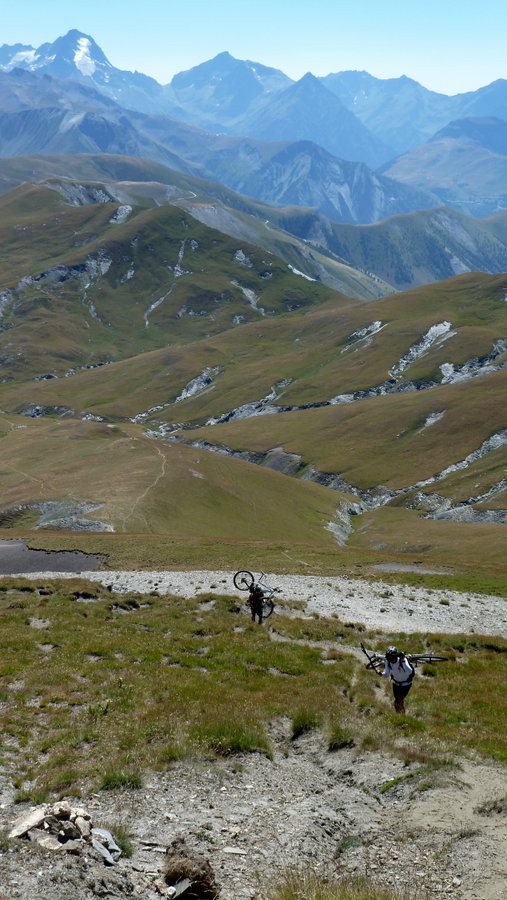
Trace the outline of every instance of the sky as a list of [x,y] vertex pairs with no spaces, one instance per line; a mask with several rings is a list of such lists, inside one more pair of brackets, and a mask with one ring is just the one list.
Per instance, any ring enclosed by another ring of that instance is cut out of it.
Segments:
[[120,69],[137,70],[166,85],[174,74],[192,68],[226,50],[238,59],[248,59],[280,70],[296,81],[309,71],[318,76],[346,70],[364,70],[381,79],[407,75],[429,89],[448,95],[475,90],[507,75],[507,3],[503,0],[357,0],[180,0],[19,0],[2,4],[0,44],[21,43],[37,47],[75,28],[93,37],[113,66]]

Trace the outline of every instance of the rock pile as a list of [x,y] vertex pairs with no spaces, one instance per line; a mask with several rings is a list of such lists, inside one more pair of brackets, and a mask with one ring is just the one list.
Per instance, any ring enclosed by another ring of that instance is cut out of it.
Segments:
[[103,860],[106,865],[112,866],[120,858],[121,850],[109,831],[105,829],[93,827],[91,816],[84,808],[71,806],[67,801],[60,801],[53,804],[36,807],[15,821],[9,834],[9,839],[22,838],[34,841],[45,849],[57,851],[63,851],[79,856],[85,851]]

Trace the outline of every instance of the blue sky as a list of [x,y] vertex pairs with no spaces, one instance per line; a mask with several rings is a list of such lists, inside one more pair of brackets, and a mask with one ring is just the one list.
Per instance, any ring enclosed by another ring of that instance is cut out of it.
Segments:
[[19,0],[3,4],[0,31],[0,44],[24,43],[37,47],[75,28],[93,37],[116,68],[141,71],[166,84],[174,74],[192,67],[226,50],[239,59],[248,59],[280,69],[295,80],[309,71],[318,76],[349,69],[365,70],[380,79],[408,75],[428,88],[448,94],[474,90],[500,78],[507,78],[507,3],[503,0],[338,0]]

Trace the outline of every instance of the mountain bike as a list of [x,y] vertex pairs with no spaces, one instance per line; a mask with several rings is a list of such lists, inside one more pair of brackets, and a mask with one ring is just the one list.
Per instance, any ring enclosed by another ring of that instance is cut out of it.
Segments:
[[[447,661],[449,657],[438,656],[431,654],[408,654],[403,654],[408,661],[414,668],[421,664],[443,661]],[[366,667],[368,669],[372,669],[376,672],[379,667],[384,667],[385,661],[385,656],[369,651],[361,642],[361,648],[368,660]]]
[[249,591],[254,582],[258,584],[264,593],[263,602],[263,618],[264,620],[270,617],[274,610],[274,603],[273,596],[279,589],[272,588],[265,580],[266,574],[262,571],[256,579],[252,572],[248,570],[239,570],[234,574],[233,579],[234,586],[239,590]]

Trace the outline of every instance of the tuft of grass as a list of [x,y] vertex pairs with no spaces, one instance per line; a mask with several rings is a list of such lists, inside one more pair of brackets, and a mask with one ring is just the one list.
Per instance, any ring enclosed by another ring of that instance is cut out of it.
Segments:
[[221,722],[205,722],[195,725],[191,732],[191,736],[198,746],[219,756],[227,757],[235,754],[261,752],[271,758],[272,753],[266,736],[262,727],[249,724],[244,724],[233,721],[223,721]]
[[307,733],[319,727],[320,723],[320,718],[315,711],[308,709],[301,709],[296,712],[292,719],[291,726],[291,739],[294,740],[306,733]]
[[338,724],[335,724],[331,726],[328,738],[328,749],[330,752],[334,752],[338,750],[353,747],[355,744],[355,738],[349,729]]
[[332,874],[328,876],[309,869],[300,869],[284,872],[273,887],[267,889],[266,900],[410,900],[411,894],[404,891],[387,888],[376,884],[368,878],[340,877]]
[[350,849],[361,846],[362,840],[360,836],[356,835],[347,835],[339,841],[336,847],[336,856],[342,855]]
[[108,791],[109,790],[115,790],[123,788],[134,789],[141,789],[143,781],[142,777],[138,772],[110,771],[105,773],[100,784],[100,790]]
[[438,780],[438,774],[443,770],[447,770],[453,768],[458,768],[458,764],[453,760],[445,758],[436,758],[427,761],[418,767],[404,774],[398,776],[385,782],[380,786],[379,791],[382,794],[386,793],[398,785],[408,781],[417,780],[416,790],[423,791],[435,786]]
[[127,825],[121,820],[116,820],[110,823],[105,823],[104,827],[111,833],[122,852],[122,857],[129,859],[132,857],[134,850],[134,846],[132,834]]
[[31,789],[21,789],[16,792],[14,798],[14,803],[19,804],[29,802],[36,806],[45,803],[48,798],[48,791],[40,788],[35,788]]
[[507,814],[507,795],[484,802],[476,807],[476,812],[481,815],[488,816],[492,814]]

